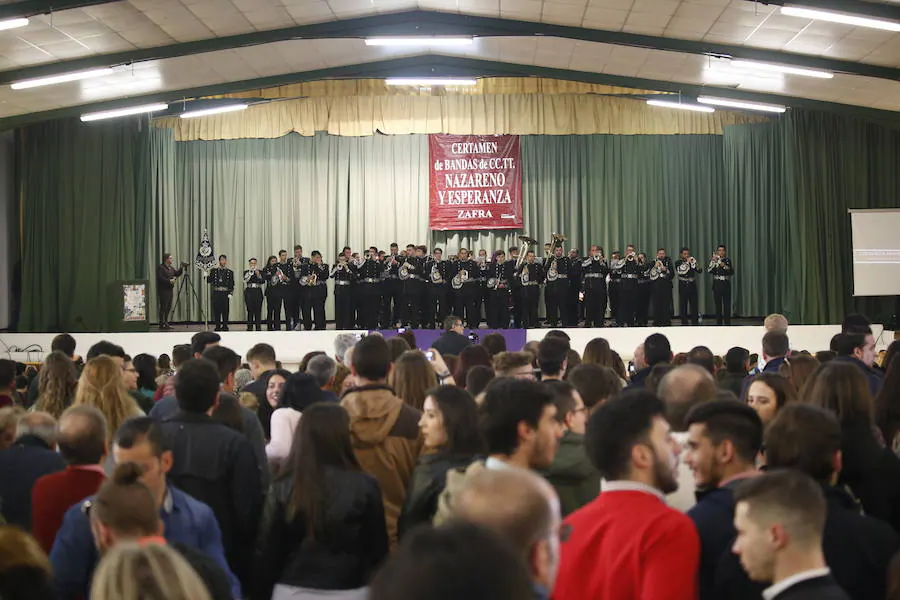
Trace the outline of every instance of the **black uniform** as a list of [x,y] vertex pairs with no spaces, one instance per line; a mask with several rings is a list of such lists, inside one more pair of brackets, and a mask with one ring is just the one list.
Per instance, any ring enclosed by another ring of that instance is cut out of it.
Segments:
[[[548,279],[544,290],[547,321],[551,327],[556,327],[559,323],[560,316],[564,325],[570,325],[572,321],[568,299],[570,289],[568,280],[571,263],[568,257],[554,257],[546,261],[545,277]],[[549,281],[550,270],[555,263],[557,277],[554,281]]]
[[359,315],[360,326],[365,329],[374,330],[378,328],[378,324],[381,296],[381,286],[383,271],[383,265],[377,258],[373,259],[369,258],[365,260],[358,270],[357,282],[358,286]]
[[245,284],[244,295],[245,303],[247,314],[247,331],[261,330],[261,316],[263,297],[263,287],[266,281],[263,271],[257,269],[243,271],[243,280]]
[[405,313],[405,309],[403,296],[404,288],[403,282],[399,278],[399,269],[405,258],[398,255],[389,255],[385,257],[383,279],[381,286],[382,294],[380,320],[382,327],[386,329],[391,328],[401,320]]
[[426,300],[423,311],[423,326],[427,328],[442,327],[443,321],[451,312],[451,307],[448,296],[449,284],[451,278],[449,261],[437,261],[432,257],[428,257],[425,262],[424,271],[426,294]]
[[654,325],[659,326],[671,326],[672,281],[675,275],[674,268],[671,258],[667,256],[662,259],[656,259],[651,266],[651,276],[658,261],[661,267],[655,269],[659,276],[651,282],[652,288],[653,312]]
[[402,298],[403,302],[403,321],[405,325],[415,328],[419,328],[423,322],[423,312],[426,302],[426,292],[424,276],[426,258],[418,256],[407,256],[402,267],[408,274],[406,279],[402,280],[403,288]]
[[211,269],[207,277],[207,283],[211,284],[212,288],[212,302],[213,320],[215,324],[215,331],[227,331],[229,318],[229,300],[234,291],[235,284],[233,270],[227,267],[218,267]]
[[621,280],[619,284],[619,320],[622,325],[629,326],[635,325],[636,316],[638,311],[638,281],[646,269],[645,265],[640,264],[635,256],[626,259],[622,268]]
[[354,314],[352,285],[356,275],[354,266],[348,262],[340,262],[340,261],[332,267],[331,276],[334,280],[335,325],[337,330],[353,329],[354,325]]
[[[312,279],[308,280],[311,284],[306,286],[307,292],[309,310],[311,314],[312,329],[317,330],[326,330],[326,324],[325,305],[327,297],[327,282],[330,275],[328,265],[321,263],[309,262],[310,277],[315,276],[315,284],[312,284]],[[304,323],[309,316],[304,313]],[[305,325],[306,329],[309,330],[309,326]]]
[[290,267],[288,262],[283,263],[279,263],[266,267],[265,271],[266,273],[268,284],[266,291],[267,309],[267,330],[281,330],[281,319],[282,309],[288,296],[290,281]]
[[624,259],[610,259],[610,269],[608,290],[610,310],[614,325],[623,325],[623,316],[621,306],[621,300],[622,280],[625,262]]
[[533,328],[538,326],[537,316],[540,293],[540,286],[544,280],[544,267],[536,262],[532,264],[523,263],[518,271],[517,276],[522,287],[521,297],[522,301],[522,328]]
[[643,263],[638,263],[640,268],[637,287],[634,320],[634,324],[638,326],[647,326],[649,321],[649,313],[652,296],[652,282],[650,278],[650,272],[654,264],[645,260]]
[[463,278],[461,289],[456,289],[456,298],[455,311],[456,315],[465,321],[469,329],[477,329],[480,323],[480,297],[481,291],[477,279],[480,269],[479,265],[472,259],[460,260],[455,263],[454,277],[459,276]]
[[175,268],[166,264],[159,264],[156,271],[157,290],[159,305],[159,327],[165,329],[170,327],[169,322],[170,313],[172,309],[173,294],[174,286],[173,280],[182,275],[185,267],[182,266],[176,270]]
[[492,262],[488,264],[486,271],[486,286],[489,296],[487,303],[487,322],[489,327],[495,329],[505,329],[509,327],[510,313],[509,309],[510,295],[509,281],[514,277],[514,264],[509,261],[501,263]]
[[731,284],[730,279],[734,274],[734,269],[729,257],[711,260],[708,266],[708,271],[713,277],[713,291],[717,324],[731,325]]
[[696,282],[696,277],[701,273],[697,268],[696,259],[692,263],[679,258],[675,263],[674,267],[678,280],[679,302],[679,312],[682,326],[690,323],[696,325],[698,321],[698,290]]
[[605,259],[589,257],[581,262],[584,298],[585,325],[592,327],[603,327],[607,305],[607,287],[606,278],[609,271],[609,267]]
[[579,300],[579,295],[582,289],[582,279],[583,275],[582,268],[582,258],[576,255],[574,258],[570,258],[569,280],[569,289],[567,297],[568,308],[571,319],[570,323],[563,323],[570,327],[577,326],[584,318],[584,309],[583,304]]
[[490,266],[490,262],[486,260],[475,260],[478,269],[476,275],[476,280],[478,284],[477,308],[478,322],[480,323],[482,319],[486,319],[488,314],[489,296],[487,287],[488,271]]
[[517,258],[510,258],[503,264],[505,265],[510,292],[510,304],[514,327],[517,328],[522,328],[522,288],[516,268]]
[[285,310],[287,318],[287,330],[300,330],[301,326],[307,330],[311,330],[311,317],[310,288],[304,283],[311,274],[310,258],[305,257],[299,259],[293,258],[289,260],[291,278],[285,303]]

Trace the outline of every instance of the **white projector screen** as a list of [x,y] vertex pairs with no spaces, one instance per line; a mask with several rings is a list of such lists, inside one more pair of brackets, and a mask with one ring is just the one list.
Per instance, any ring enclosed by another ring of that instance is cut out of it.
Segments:
[[851,222],[853,258],[854,296],[900,296],[900,209],[875,209],[873,210],[850,210]]

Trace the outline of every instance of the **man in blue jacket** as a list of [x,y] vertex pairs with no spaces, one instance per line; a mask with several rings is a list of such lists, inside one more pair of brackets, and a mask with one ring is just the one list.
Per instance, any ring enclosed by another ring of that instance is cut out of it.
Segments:
[[[115,434],[113,451],[116,463],[133,462],[145,471],[141,480],[151,491],[160,509],[160,516],[164,525],[164,537],[171,543],[179,543],[207,554],[228,576],[234,597],[241,598],[240,585],[228,566],[224,553],[220,528],[212,511],[209,507],[166,483],[166,476],[172,465],[172,453],[164,449],[162,433],[157,422],[148,416],[126,421]],[[90,581],[99,559],[91,529],[89,513],[91,498],[70,508],[67,512],[50,554],[50,559],[54,574],[57,597],[63,600],[90,597]]]
[[852,364],[858,368],[866,378],[870,392],[873,397],[878,393],[883,382],[882,378],[873,368],[876,355],[874,334],[868,327],[865,332],[847,332],[835,336],[832,345],[838,356],[834,360],[838,362],[846,362]]

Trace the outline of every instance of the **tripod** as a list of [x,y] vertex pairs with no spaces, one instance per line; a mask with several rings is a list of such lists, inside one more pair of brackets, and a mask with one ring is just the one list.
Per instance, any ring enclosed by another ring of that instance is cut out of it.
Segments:
[[202,307],[202,303],[191,278],[189,272],[185,269],[183,277],[179,285],[176,295],[175,302],[172,308],[173,316],[180,302],[183,290],[188,288],[197,304],[202,319],[204,323],[204,329],[208,331],[208,325],[207,316]]

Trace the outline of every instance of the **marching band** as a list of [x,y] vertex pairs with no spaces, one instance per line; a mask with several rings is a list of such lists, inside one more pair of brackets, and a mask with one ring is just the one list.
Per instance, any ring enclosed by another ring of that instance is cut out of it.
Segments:
[[[652,260],[630,243],[623,253],[615,249],[608,260],[602,247],[594,244],[584,258],[574,248],[566,255],[563,235],[554,233],[541,258],[536,256],[537,240],[520,235],[521,246],[497,250],[490,257],[484,249],[475,253],[461,247],[456,255],[445,257],[441,248],[434,248],[430,255],[426,246],[409,244],[403,252],[395,242],[387,253],[372,246],[361,255],[344,246],[333,266],[325,265],[319,250],[305,258],[302,246],[295,246],[293,258],[288,259],[286,249],[269,258],[263,268],[251,257],[243,277],[248,330],[261,331],[263,298],[266,303],[266,329],[281,330],[282,316],[287,330],[324,330],[328,279],[333,279],[336,329],[388,329],[397,327],[438,328],[447,314],[458,314],[470,328],[477,328],[485,320],[489,328],[538,328],[538,306],[543,288],[547,326],[576,327],[582,320],[585,327],[606,327],[608,307],[612,326],[647,326],[652,308],[653,325],[670,326],[673,312],[673,283],[677,278],[681,324],[698,324],[698,279],[703,267],[685,246],[675,261],[660,247]],[[730,324],[732,262],[724,245],[719,245],[706,266],[706,273],[711,275],[717,324]],[[233,275],[222,255],[218,269],[214,269],[207,280],[212,286],[216,329],[227,330],[229,300],[234,289]]]

